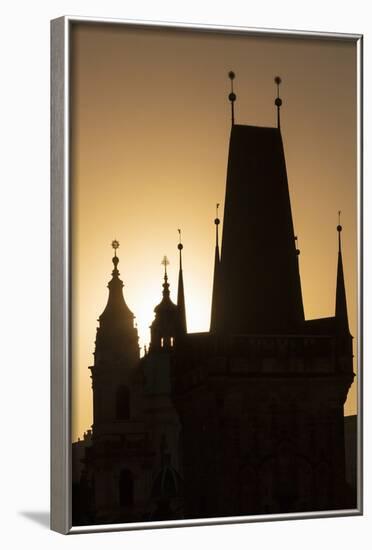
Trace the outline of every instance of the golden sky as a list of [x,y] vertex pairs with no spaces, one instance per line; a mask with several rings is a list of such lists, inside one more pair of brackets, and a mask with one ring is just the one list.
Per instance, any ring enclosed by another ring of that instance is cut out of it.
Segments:
[[[314,39],[274,38],[150,29],[132,29],[119,25],[78,23],[73,25],[71,55],[72,308],[72,437],[76,439],[92,424],[92,393],[89,367],[93,364],[94,343],[98,317],[105,307],[112,266],[111,240],[120,240],[119,264],[126,302],[136,316],[141,346],[149,342],[149,326],[153,319],[153,309],[161,299],[163,268],[161,261],[165,253],[171,262],[168,269],[172,298],[176,300],[178,265],[178,227],[182,228],[184,249],[183,262],[188,329],[191,333],[209,329],[214,252],[214,231],[215,203],[224,201],[229,133],[231,129],[228,70],[235,70],[235,123],[268,126],[276,126],[274,75],[281,75],[281,122],[295,231],[301,251],[300,267],[306,319],[334,315],[337,260],[337,211],[342,210],[344,268],[350,324],[356,354],[357,318],[356,58],[356,47],[352,43]],[[345,414],[356,413],[356,386],[354,382],[345,407]]]

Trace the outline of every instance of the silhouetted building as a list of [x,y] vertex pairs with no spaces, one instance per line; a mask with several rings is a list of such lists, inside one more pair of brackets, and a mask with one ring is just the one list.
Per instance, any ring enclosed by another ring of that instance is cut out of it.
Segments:
[[346,480],[353,493],[356,494],[357,486],[357,415],[352,415],[344,417],[345,448],[345,458]]
[[355,495],[346,485],[343,406],[353,379],[352,338],[349,331],[341,251],[341,225],[337,227],[339,239],[335,317],[305,321],[304,317],[296,241],[293,226],[279,114],[282,101],[277,97],[278,128],[267,128],[235,124],[233,107],[236,97],[232,90],[232,125],[230,139],[221,256],[218,241],[218,216],[216,220],[216,242],[211,329],[209,333],[188,334],[177,344],[172,371],[174,400],[183,426],[183,465],[185,488],[185,517],[192,518],[328,510],[355,507]]
[[91,480],[87,476],[87,472],[85,466],[85,459],[87,450],[92,444],[92,430],[88,430],[84,434],[83,439],[80,439],[72,444],[72,522],[74,525],[79,524],[90,524],[94,522],[94,504]]
[[[76,487],[74,522],[78,524],[90,522],[99,523],[128,522],[164,519],[165,514],[174,518],[183,517],[181,464],[179,460],[180,428],[178,416],[170,398],[170,359],[176,339],[183,328],[183,315],[171,300],[165,262],[165,272],[163,288],[163,299],[155,309],[155,319],[151,327],[151,340],[149,352],[140,360],[137,330],[134,324],[134,316],[125,302],[118,267],[119,259],[115,252],[120,243],[113,241],[114,252],[112,278],[108,285],[109,293],[107,305],[99,320],[94,357],[94,365],[90,367],[93,393],[93,433],[89,447],[85,446],[84,452],[74,453],[75,470],[80,467],[80,485]],[[89,514],[87,514],[86,491],[90,491]],[[79,502],[84,499],[85,508]]]
[[[125,303],[118,268],[117,241],[112,242],[115,252],[107,305],[99,320],[93,366],[91,370],[94,414],[93,433],[84,449],[74,453],[80,464],[75,466],[76,524],[92,521],[96,523],[162,520],[342,509],[356,507],[355,461],[351,452],[347,453],[347,470],[345,464],[345,437],[343,408],[353,377],[352,337],[349,330],[341,245],[341,225],[337,225],[338,245],[335,316],[305,321],[299,269],[299,257],[293,225],[280,121],[281,98],[276,97],[278,127],[266,128],[236,124],[234,109],[236,97],[232,89],[230,94],[232,123],[228,159],[222,247],[220,252],[218,206],[217,204],[215,258],[210,332],[187,334],[182,262],[182,245],[179,241],[179,271],[177,305],[171,301],[165,256],[162,300],[155,308],[149,349],[141,360],[133,314]],[[351,445],[354,431],[345,423]],[[235,74],[229,73],[232,85]]]

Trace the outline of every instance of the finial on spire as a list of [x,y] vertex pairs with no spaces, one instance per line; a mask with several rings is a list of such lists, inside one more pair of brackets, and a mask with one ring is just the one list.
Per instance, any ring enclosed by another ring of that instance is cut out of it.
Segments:
[[339,247],[339,251],[341,251],[341,234],[342,230],[341,219],[341,211],[338,211],[338,222],[337,229],[338,233]]
[[349,331],[346,295],[343,267],[341,244],[341,234],[342,230],[341,219],[341,211],[338,211],[338,223],[337,227],[339,248],[338,251],[337,277],[336,292],[336,298],[335,315],[341,329]]
[[236,95],[234,92],[233,85],[233,81],[235,78],[235,74],[233,71],[229,71],[228,76],[231,82],[231,90],[229,95],[228,98],[230,100],[231,104],[231,121],[233,126],[235,121],[234,114],[234,103],[236,100]]
[[165,271],[164,272],[164,282],[162,286],[163,286],[163,296],[165,297],[169,297],[169,286],[167,272],[167,267],[169,264],[170,263],[166,255],[165,254],[161,263],[164,267]]
[[[112,259],[114,266],[114,271],[117,270],[117,266],[119,262],[119,258],[117,256],[116,252],[120,245],[119,241],[115,239],[114,239],[111,244],[111,245],[114,250],[114,256]],[[113,273],[114,275],[114,272]]]
[[218,214],[218,210],[220,205],[218,202],[216,205],[216,217],[214,221],[214,222],[216,226],[216,247],[220,246],[219,245],[218,231],[218,227],[220,223],[220,220]]
[[182,238],[181,229],[178,229],[179,237],[179,242],[177,247],[179,251],[179,269],[182,270],[182,248],[183,250]]
[[282,104],[282,101],[280,97],[280,85],[282,81],[280,76],[276,76],[274,80],[277,86],[277,96],[275,100],[275,104],[277,108],[277,126],[279,130],[280,128],[280,108]]
[[178,249],[179,251],[179,271],[178,282],[177,299],[177,303],[179,318],[179,327],[182,333],[187,333],[186,316],[185,304],[184,289],[183,277],[182,264],[182,252],[183,248],[182,239],[181,229],[178,229],[179,237]]
[[295,236],[294,238],[296,242],[296,253],[298,257],[300,254],[300,249],[298,247],[298,236]]
[[169,264],[170,263],[166,255],[165,254],[161,263],[163,266],[164,264],[165,272],[165,277],[167,277],[167,267]]
[[119,248],[120,244],[118,240],[114,239],[111,244],[111,245],[114,250],[114,253],[116,257],[116,250]]

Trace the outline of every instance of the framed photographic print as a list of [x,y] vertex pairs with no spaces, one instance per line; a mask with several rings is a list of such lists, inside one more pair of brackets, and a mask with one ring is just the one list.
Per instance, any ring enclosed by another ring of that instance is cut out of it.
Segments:
[[52,22],[52,529],[62,533],[362,514],[361,215],[361,103],[362,35],[346,35],[65,17]]

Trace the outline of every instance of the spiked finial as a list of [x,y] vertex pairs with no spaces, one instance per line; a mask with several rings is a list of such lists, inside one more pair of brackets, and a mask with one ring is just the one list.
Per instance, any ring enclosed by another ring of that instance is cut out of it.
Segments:
[[218,214],[218,210],[220,205],[218,202],[216,205],[216,217],[214,221],[214,222],[216,226],[216,247],[220,246],[219,245],[218,231],[218,227],[220,223],[220,220]]
[[342,230],[341,219],[341,211],[338,211],[338,223],[337,227],[338,235],[339,251],[341,251],[341,234]]
[[183,246],[182,242],[181,229],[178,229],[179,237],[179,242],[177,247],[179,251],[179,268],[181,271],[182,267],[182,252]]
[[179,325],[181,332],[185,334],[187,332],[186,315],[185,305],[184,288],[183,278],[182,261],[182,253],[183,247],[182,240],[181,229],[178,229],[179,237],[178,249],[179,251],[179,270],[178,283],[177,300],[177,304],[179,315],[179,321],[180,325]]
[[229,71],[228,76],[231,82],[231,90],[229,95],[228,98],[230,100],[231,104],[231,120],[233,126],[235,121],[234,116],[234,104],[236,100],[236,95],[234,92],[233,85],[233,81],[235,78],[235,74],[233,71]]
[[341,219],[341,211],[338,211],[338,221],[337,230],[339,234],[340,234],[342,230]]
[[296,253],[298,257],[300,254],[300,249],[298,247],[298,236],[295,236],[294,238],[296,242]]
[[179,236],[179,240],[178,249],[181,251],[183,249],[182,240],[182,236],[181,229],[178,229]]
[[277,108],[277,126],[279,130],[280,128],[280,108],[282,104],[282,101],[280,97],[280,85],[282,81],[280,76],[276,76],[274,80],[277,86],[277,96],[275,100],[275,104]]

